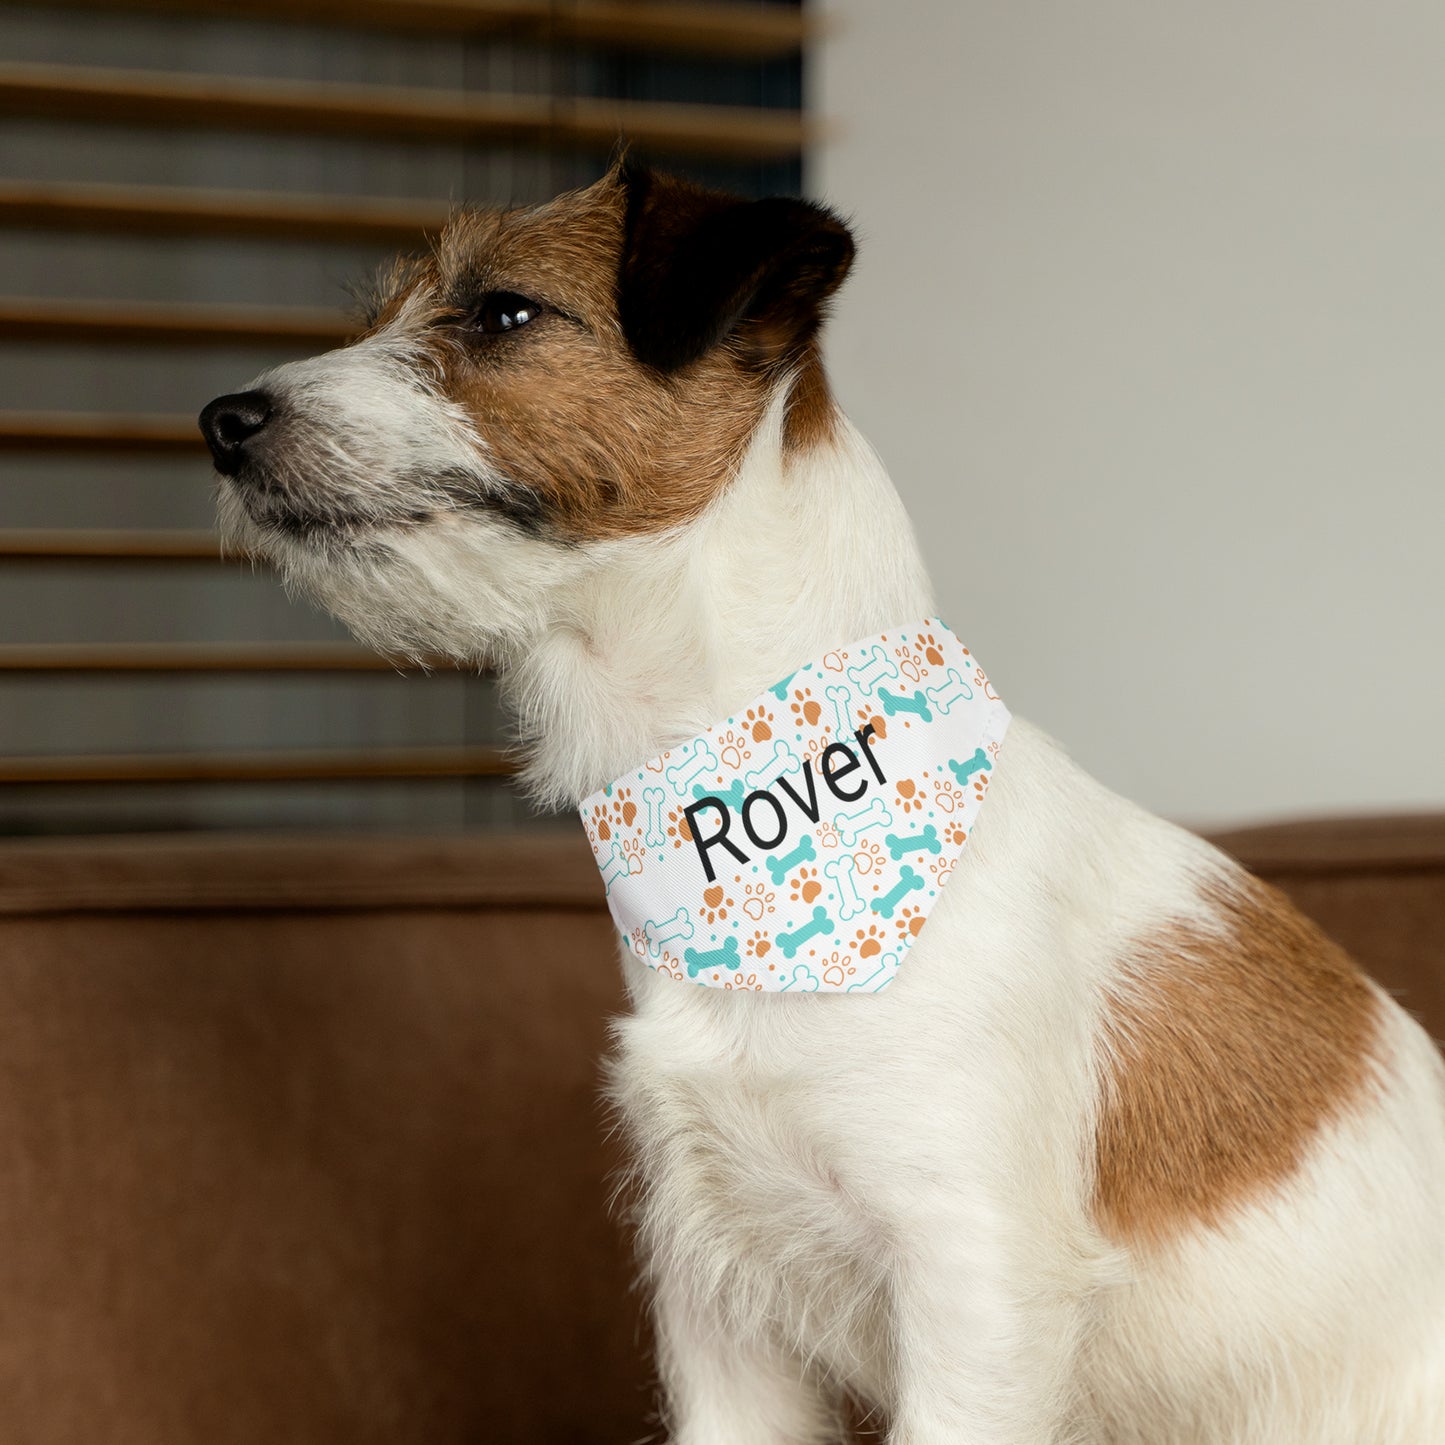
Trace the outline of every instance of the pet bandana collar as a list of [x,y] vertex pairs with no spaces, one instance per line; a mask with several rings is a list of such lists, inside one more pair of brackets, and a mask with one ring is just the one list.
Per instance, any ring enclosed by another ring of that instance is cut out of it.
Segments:
[[634,953],[648,966],[677,980],[730,990],[876,992],[890,984],[956,863],[987,790],[1010,715],[968,650],[940,621],[927,620],[841,648],[803,666],[723,721],[585,799],[580,809],[615,921]]

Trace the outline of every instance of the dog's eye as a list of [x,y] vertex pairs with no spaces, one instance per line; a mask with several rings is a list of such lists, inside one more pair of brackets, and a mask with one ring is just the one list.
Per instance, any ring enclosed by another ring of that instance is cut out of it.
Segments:
[[516,329],[535,319],[543,309],[540,304],[518,293],[503,291],[487,293],[473,314],[472,320],[477,329],[486,334],[498,334]]

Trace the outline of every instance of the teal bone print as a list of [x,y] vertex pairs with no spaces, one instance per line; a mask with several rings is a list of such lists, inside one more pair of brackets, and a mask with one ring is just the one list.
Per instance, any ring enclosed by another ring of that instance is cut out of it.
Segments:
[[915,690],[912,694],[902,693],[896,694],[880,689],[879,696],[884,712],[891,717],[903,712],[915,714],[921,721],[930,722],[933,716],[923,690]]
[[818,935],[834,931],[835,926],[823,905],[816,905],[810,922],[791,932],[782,932],[777,935],[776,942],[785,957],[791,960],[802,945]]
[[697,801],[707,797],[716,797],[728,804],[734,812],[741,812],[748,791],[741,778],[734,778],[732,782],[725,788],[697,784],[693,785],[693,796]]
[[740,968],[737,936],[728,935],[720,947],[709,950],[700,950],[690,947],[684,950],[683,954],[689,978],[695,978],[698,973],[716,969],[732,973]]
[[694,926],[688,911],[685,906],[679,906],[674,915],[662,921],[646,920],[644,927],[650,955],[659,959],[665,946],[676,941],[691,939],[694,933]]
[[870,907],[884,918],[891,919],[897,907],[909,893],[924,888],[924,879],[909,865],[905,864],[899,873],[899,880],[889,892],[871,900]]
[[794,867],[816,859],[813,836],[809,833],[804,835],[799,843],[786,854],[768,856],[765,861],[774,885],[780,886],[785,882],[786,876]]
[[975,773],[991,770],[992,764],[984,749],[980,746],[971,758],[962,763],[950,759],[948,765],[960,786],[965,786]]
[[925,851],[936,855],[942,851],[942,843],[934,824],[927,824],[919,833],[909,836],[900,836],[892,833],[886,834],[885,841],[893,859],[897,861],[910,852]]

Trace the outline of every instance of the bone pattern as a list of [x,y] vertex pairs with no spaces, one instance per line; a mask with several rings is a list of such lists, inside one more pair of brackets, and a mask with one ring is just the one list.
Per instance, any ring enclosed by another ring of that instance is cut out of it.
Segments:
[[936,855],[942,851],[942,843],[935,825],[929,823],[917,834],[902,837],[892,833],[885,835],[885,842],[894,860],[899,860],[909,852],[926,851]]
[[666,793],[661,787],[646,787],[643,792],[643,799],[647,809],[646,833],[644,841],[648,847],[662,847],[666,841],[666,834],[664,830],[664,812],[666,804]]
[[798,929],[778,934],[776,940],[777,945],[787,959],[792,960],[800,947],[811,939],[833,929],[834,925],[824,905],[816,905],[811,920]]
[[885,714],[890,717],[903,713],[909,713],[917,716],[924,722],[931,721],[933,716],[923,691],[917,689],[912,693],[894,693],[879,689],[879,698]]
[[[591,820],[605,802],[613,837],[591,839],[619,925],[640,958],[675,977],[711,987],[759,987],[775,991],[874,992],[891,982],[949,874],[951,856],[962,847],[985,791],[975,775],[991,770],[1007,714],[987,690],[985,677],[947,629],[929,622],[927,635],[893,631],[810,662],[758,698],[742,722],[742,710],[609,786],[583,814]],[[706,888],[747,889],[756,906],[719,912],[695,877],[699,853],[691,831],[667,832],[674,794],[690,803],[715,797],[726,811],[704,826],[716,844],[704,857],[717,872]],[[855,801],[833,788],[817,759],[832,742],[854,748],[855,729],[872,717],[872,755],[842,773],[859,792]],[[909,897],[917,902],[890,953],[861,957],[856,932],[860,919],[893,919]],[[753,744],[751,760],[725,750],[724,737],[735,741],[760,708],[771,725],[774,698],[793,714],[788,730]],[[774,824],[744,812],[752,793],[767,795],[777,809],[781,836],[771,851],[757,847],[750,822],[772,835]],[[640,804],[626,824],[612,821],[622,786],[632,786]],[[750,973],[754,930],[775,945]],[[786,706],[805,685],[823,708]],[[659,909],[678,911],[644,926],[646,905]],[[961,797],[941,785],[955,778],[966,786]],[[799,771],[811,759],[812,778]],[[886,727],[880,715],[901,720]]]
[[824,872],[833,882],[839,909],[840,922],[847,922],[866,910],[866,903],[857,885],[857,864],[852,854],[846,854],[839,858],[831,860],[824,865]]
[[764,788],[780,776],[785,775],[801,767],[801,762],[785,741],[775,738],[772,758],[746,774],[743,780],[748,790],[752,791]]
[[896,665],[881,645],[874,644],[869,651],[868,660],[847,669],[848,678],[867,695],[871,695],[881,682],[898,678],[900,674]]
[[941,686],[926,689],[927,696],[933,707],[942,715],[947,716],[956,702],[971,700],[974,694],[972,687],[955,668],[949,668],[945,683]]
[[924,887],[924,880],[910,865],[904,865],[899,875],[897,883],[886,893],[871,900],[871,908],[886,919],[891,919],[898,906],[908,894]]
[[948,761],[948,767],[955,777],[960,786],[966,786],[969,780],[974,774],[991,770],[992,764],[985,750],[980,747],[975,752],[973,757],[961,763],[953,760]]
[[765,860],[774,886],[781,886],[785,881],[788,873],[800,864],[817,860],[813,835],[809,833],[804,835],[798,844],[786,854],[778,855],[771,855]]
[[688,742],[683,750],[686,758],[666,768],[666,777],[678,796],[685,797],[691,784],[704,773],[717,772],[719,760],[704,737]]
[[684,906],[680,906],[670,918],[657,922],[648,920],[645,931],[649,942],[649,953],[655,959],[660,958],[668,944],[692,939],[695,929],[689,912]]
[[843,843],[849,847],[854,846],[861,834],[874,828],[891,826],[894,817],[880,795],[875,794],[867,806],[851,814],[839,814],[833,822]]

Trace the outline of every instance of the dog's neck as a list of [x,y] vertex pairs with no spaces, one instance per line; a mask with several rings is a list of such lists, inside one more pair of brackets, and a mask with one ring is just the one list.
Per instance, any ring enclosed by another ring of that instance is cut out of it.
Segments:
[[811,657],[932,612],[932,593],[907,516],[879,459],[858,432],[840,415],[830,439],[796,454],[784,445],[781,402],[770,410],[729,488],[700,519],[673,534],[598,545],[587,568],[556,597],[549,626],[502,675],[503,688],[519,718],[527,757],[527,779],[540,798],[555,805],[575,804],[628,769],[691,737],[739,708]]

